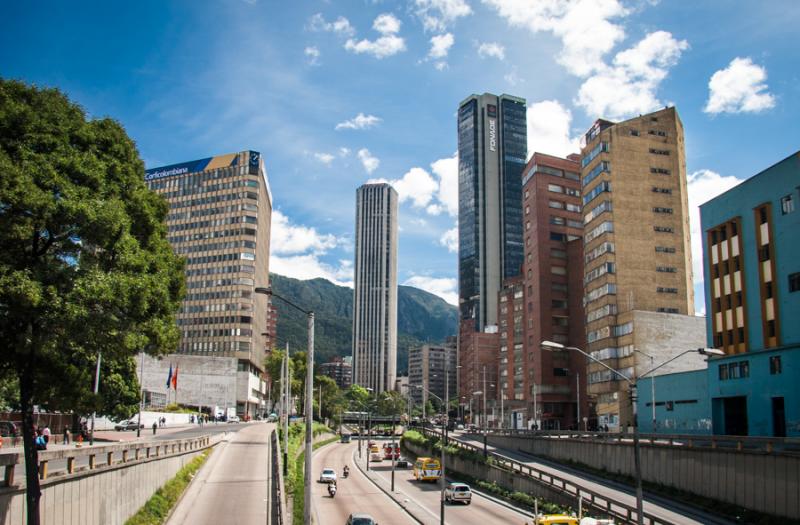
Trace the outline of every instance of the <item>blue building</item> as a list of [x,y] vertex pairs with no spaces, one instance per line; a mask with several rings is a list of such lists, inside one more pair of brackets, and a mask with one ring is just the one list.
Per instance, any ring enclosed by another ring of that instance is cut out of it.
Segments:
[[[701,221],[704,234],[704,268],[708,345],[724,350],[728,355],[710,360],[704,374],[695,372],[656,377],[656,390],[664,395],[656,395],[657,432],[690,433],[706,415],[712,422],[710,431],[716,434],[774,436],[800,436],[800,209],[800,151],[701,206]],[[651,409],[649,395],[650,379],[639,381],[639,420],[643,431],[653,430],[646,422]]]

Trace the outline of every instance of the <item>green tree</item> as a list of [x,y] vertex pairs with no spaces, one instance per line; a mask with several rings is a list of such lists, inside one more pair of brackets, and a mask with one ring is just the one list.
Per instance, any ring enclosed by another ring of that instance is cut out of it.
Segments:
[[365,388],[359,385],[353,384],[346,393],[346,397],[348,401],[352,402],[352,407],[357,410],[361,410],[366,405],[367,405],[370,399],[370,392]]
[[401,414],[405,413],[407,406],[406,401],[400,393],[396,391],[386,391],[379,394],[377,404],[377,409],[379,414],[385,416],[397,416],[399,420]]
[[[174,255],[166,239],[165,218],[169,208],[163,199],[145,187],[144,168],[134,144],[120,124],[108,118],[88,120],[83,111],[56,89],[38,89],[16,81],[0,80],[0,272],[0,337],[5,347],[0,356],[0,381],[15,377],[19,385],[19,404],[22,415],[27,488],[28,523],[38,525],[40,491],[33,431],[33,404],[65,410],[82,410],[92,406],[113,414],[130,405],[130,390],[137,390],[131,358],[141,351],[155,355],[175,349],[180,338],[174,316],[184,292],[183,260]],[[101,378],[100,397],[92,396],[94,365],[97,354],[102,353],[106,375]],[[123,391],[112,396],[110,390],[121,387]]]

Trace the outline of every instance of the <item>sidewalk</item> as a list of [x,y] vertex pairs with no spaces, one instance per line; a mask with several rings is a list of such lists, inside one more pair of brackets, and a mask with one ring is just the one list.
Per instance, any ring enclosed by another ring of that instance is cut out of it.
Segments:
[[[112,443],[142,441],[153,438],[152,429],[142,429],[141,436],[137,438],[136,431],[95,431],[95,442],[94,446],[103,446]],[[76,441],[72,439],[69,445],[62,444],[62,440],[59,435],[58,439],[52,438],[47,448],[47,451],[71,449],[76,448]],[[156,436],[160,435],[173,433],[188,428],[197,427],[197,425],[176,425],[171,427],[163,427],[158,429]],[[11,447],[3,446],[0,450],[0,454],[5,453],[23,453],[23,448],[21,444]],[[89,440],[84,440],[81,448],[86,448],[91,446]]]

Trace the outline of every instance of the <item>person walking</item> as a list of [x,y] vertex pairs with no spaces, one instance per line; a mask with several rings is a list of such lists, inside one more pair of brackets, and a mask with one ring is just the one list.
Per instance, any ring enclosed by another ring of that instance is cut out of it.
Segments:
[[69,426],[65,426],[64,428],[63,435],[63,442],[61,442],[65,445],[69,445],[70,443],[70,431]]
[[44,439],[46,444],[49,444],[50,439],[51,435],[51,432],[48,425],[46,423],[42,431],[42,435]]
[[158,424],[155,420],[152,425],[152,431],[153,435],[156,435],[156,433],[158,426]]

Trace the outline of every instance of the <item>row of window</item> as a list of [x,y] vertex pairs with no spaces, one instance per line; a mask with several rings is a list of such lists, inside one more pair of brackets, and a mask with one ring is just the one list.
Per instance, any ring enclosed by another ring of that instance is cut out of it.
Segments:
[[610,163],[607,161],[601,161],[583,178],[582,183],[582,187],[586,188],[585,187],[598,176],[603,173],[610,173]]
[[599,308],[589,311],[586,317],[586,322],[589,323],[610,315],[617,315],[617,304],[608,304]]
[[187,289],[205,288],[209,288],[223,286],[235,286],[239,285],[250,286],[254,286],[254,279],[239,277],[234,278],[227,278],[211,280],[202,280],[198,281],[190,280],[186,282]]
[[655,232],[664,233],[674,233],[674,228],[670,227],[662,226],[654,226],[654,230]]
[[217,337],[240,336],[249,337],[253,335],[252,329],[246,328],[216,328],[210,329],[186,330],[182,331],[182,335],[183,339],[201,337]]
[[615,249],[614,243],[610,242],[604,242],[589,252],[585,254],[585,263],[587,264],[593,260],[607,253],[614,253]]
[[668,194],[672,194],[672,189],[668,188],[652,186],[652,192],[657,193]]
[[[610,370],[602,370],[594,373],[590,373],[588,377],[588,383],[591,384],[613,381],[618,381],[622,380],[619,376]],[[619,370],[622,375],[628,378],[633,377],[633,367],[629,367]]]
[[608,211],[610,212],[612,209],[612,201],[608,200],[605,200],[593,208],[589,213],[585,214],[584,219],[584,224],[590,223],[593,219],[597,217],[601,214]]
[[229,193],[218,195],[200,197],[192,199],[188,199],[180,201],[170,201],[169,205],[171,210],[178,209],[185,207],[194,207],[208,204],[245,199],[254,200],[258,200],[258,193],[247,191],[249,192]]
[[588,303],[610,294],[616,294],[616,284],[612,283],[607,283],[603,285],[588,292],[584,297],[584,305]]
[[195,353],[200,352],[233,352],[237,351],[242,352],[250,352],[250,343],[243,341],[199,341],[201,342],[181,343],[179,346],[179,353],[187,353],[191,352]]
[[189,269],[185,271],[186,276],[189,277],[209,275],[216,275],[221,274],[242,272],[247,273],[255,273],[255,266],[251,265],[229,265],[229,266]]
[[252,311],[253,305],[249,303],[212,303],[210,304],[201,304],[185,305],[180,309],[180,313],[194,313],[213,312],[236,311]]
[[743,378],[749,377],[749,361],[740,361],[729,363],[724,363],[719,365],[719,380],[723,380]]
[[543,165],[534,164],[524,177],[523,181],[523,185],[537,172],[577,181],[580,180],[580,175],[577,173]]
[[224,179],[245,174],[243,165],[240,170],[234,167],[219,168],[201,172],[196,172],[178,177],[172,177],[153,180],[147,182],[148,187],[152,190],[198,185],[211,180],[215,180]]
[[581,207],[577,205],[570,203],[566,203],[562,201],[549,200],[548,205],[550,208],[557,209],[566,209],[567,211],[579,213],[581,212]]
[[590,164],[592,160],[598,156],[601,153],[610,151],[610,144],[606,142],[601,141],[591,150],[582,158],[581,163],[582,168],[584,168]]
[[605,360],[623,358],[632,355],[634,352],[634,345],[625,345],[620,347],[608,347],[591,352],[590,355],[594,358],[601,361]]
[[257,224],[258,219],[254,216],[249,216],[241,216],[228,217],[220,219],[197,221],[186,223],[169,225],[167,229],[170,233],[199,228],[206,228],[242,223]]
[[554,184],[548,184],[548,191],[555,193],[562,193],[570,196],[574,196],[579,197],[580,195],[580,190],[572,188]]
[[652,209],[654,213],[669,214],[673,214],[674,211],[673,208],[663,207],[653,207]]
[[256,236],[256,229],[250,228],[235,228],[236,229],[206,231],[204,232],[198,232],[182,235],[167,237],[170,244],[174,246],[175,244],[200,240],[220,238],[230,237],[243,235],[244,236]]
[[235,241],[230,241],[211,243],[204,243],[190,246],[186,246],[175,248],[174,250],[176,254],[188,254],[192,253],[213,251],[225,249],[238,248],[243,248],[256,249],[256,242],[244,240],[233,240]]
[[611,183],[608,181],[602,181],[583,197],[583,204],[584,206],[600,195],[605,192],[611,192]]
[[[574,228],[582,228],[583,226],[582,222],[570,219],[565,219],[564,217],[556,216],[550,216],[549,224],[560,225],[565,225]],[[530,222],[526,224],[526,229],[529,229]]]
[[233,181],[203,186],[196,186],[186,187],[179,190],[160,193],[161,195],[168,199],[186,196],[213,192],[218,191],[243,187],[258,188],[259,184],[257,180],[237,180]]
[[613,232],[614,230],[613,222],[609,221],[605,221],[586,233],[585,238],[586,245],[596,238],[603,234]]
[[667,287],[657,287],[656,289],[657,293],[662,293],[675,294],[679,293],[677,288]]
[[194,210],[172,213],[167,216],[167,221],[170,222],[198,217],[243,211],[249,211],[258,212],[258,206],[254,204],[236,204],[238,205],[233,205],[218,207],[198,209]]
[[220,262],[238,260],[244,260],[255,261],[255,254],[247,252],[243,252],[241,253],[237,253],[219,254],[204,256],[189,258],[186,261],[188,265],[213,263]]
[[669,150],[668,150],[652,148],[649,148],[649,152],[652,154],[667,156],[671,155]]
[[225,290],[223,291],[202,292],[186,294],[184,301],[204,301],[216,299],[241,298],[251,298],[252,292],[248,290]]
[[674,247],[656,246],[654,250],[658,253],[676,253],[676,249]]
[[213,316],[211,317],[202,317],[182,318],[176,319],[176,324],[180,326],[202,325],[215,324],[227,324],[231,323],[244,324],[252,324],[252,316]]

